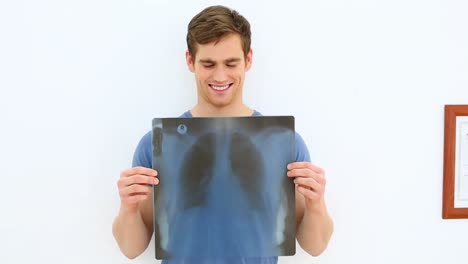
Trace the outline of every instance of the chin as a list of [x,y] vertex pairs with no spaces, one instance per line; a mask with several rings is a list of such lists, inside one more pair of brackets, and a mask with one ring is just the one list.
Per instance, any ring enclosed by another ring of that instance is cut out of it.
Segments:
[[222,108],[227,106],[230,105],[232,101],[231,100],[229,101],[222,101],[210,100],[210,104],[218,108]]
[[232,104],[234,100],[234,97],[231,95],[229,95],[223,98],[215,97],[217,96],[211,96],[211,95],[207,98],[209,103],[214,106],[221,108]]

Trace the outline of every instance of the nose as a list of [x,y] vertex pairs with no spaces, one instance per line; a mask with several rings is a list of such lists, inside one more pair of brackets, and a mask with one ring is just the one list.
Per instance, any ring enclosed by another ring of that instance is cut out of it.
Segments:
[[223,83],[227,81],[227,75],[226,70],[222,67],[216,67],[215,71],[214,72],[213,78],[216,83],[225,84]]

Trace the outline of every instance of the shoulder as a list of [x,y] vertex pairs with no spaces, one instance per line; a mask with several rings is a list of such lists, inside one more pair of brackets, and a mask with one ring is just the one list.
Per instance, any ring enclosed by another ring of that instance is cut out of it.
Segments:
[[[153,148],[152,143],[152,138],[153,136],[152,129],[145,134],[143,136],[140,140],[135,150],[132,163],[132,167],[139,166],[150,168],[152,168],[152,152]],[[185,111],[187,112],[182,113],[179,117],[191,117],[191,114],[190,110]]]
[[[296,162],[305,161],[309,162],[311,161],[309,151],[307,146],[301,135],[297,132],[295,132],[295,152],[296,150],[295,160]],[[253,116],[265,116],[260,112],[254,109],[254,113]]]
[[295,137],[296,153],[295,160],[296,162],[305,161],[310,162],[311,160],[308,148],[306,144],[301,135],[297,132],[295,132]]
[[141,138],[135,150],[132,163],[132,167],[140,166],[150,168],[152,167],[152,131],[149,131]]

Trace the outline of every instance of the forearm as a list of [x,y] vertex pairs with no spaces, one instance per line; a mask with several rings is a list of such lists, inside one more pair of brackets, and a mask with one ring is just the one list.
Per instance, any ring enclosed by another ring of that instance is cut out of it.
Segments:
[[114,221],[113,226],[113,234],[118,244],[120,249],[124,255],[131,259],[135,258],[141,254],[147,247],[151,238],[151,234],[147,229],[145,225],[139,210],[129,210],[121,206],[119,214]]
[[297,239],[302,248],[312,256],[317,256],[321,254],[326,248],[333,232],[333,222],[327,211],[324,201],[320,205],[314,208],[305,209],[303,217],[301,222],[298,227]]

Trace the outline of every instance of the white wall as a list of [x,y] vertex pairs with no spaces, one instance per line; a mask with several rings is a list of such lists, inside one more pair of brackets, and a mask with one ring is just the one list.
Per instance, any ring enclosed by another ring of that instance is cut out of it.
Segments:
[[236,8],[251,21],[253,33],[254,65],[248,75],[245,101],[265,114],[295,114],[298,129],[309,146],[314,162],[326,169],[328,180],[327,203],[335,222],[335,233],[327,251],[320,258],[312,258],[301,252],[295,258],[280,258],[280,263],[367,263],[438,263],[459,264],[468,262],[467,238],[468,220],[441,220],[444,104],[468,104],[468,2],[460,0],[406,0],[384,1],[369,0],[269,1],[167,1],[95,0],[0,1],[0,168],[1,178],[0,263],[153,263],[153,245],[138,259],[130,262],[120,254],[111,234],[111,225],[119,204],[116,183],[121,170],[130,166],[134,149],[139,139],[150,127],[151,118],[158,116],[177,116],[195,103],[195,90],[193,78],[184,65],[186,26],[192,16],[208,5],[220,2]]

